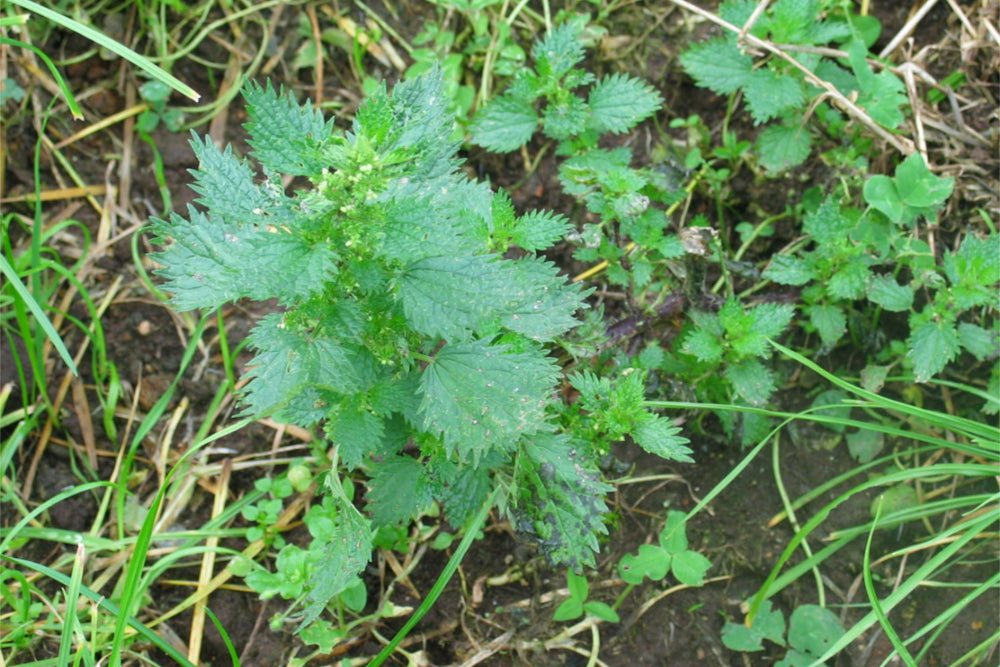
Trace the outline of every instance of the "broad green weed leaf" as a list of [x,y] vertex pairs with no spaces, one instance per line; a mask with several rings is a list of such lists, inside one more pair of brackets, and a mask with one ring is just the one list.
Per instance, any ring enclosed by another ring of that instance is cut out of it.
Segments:
[[891,222],[898,223],[903,220],[904,205],[893,181],[890,177],[883,175],[875,175],[868,179],[865,184],[863,190],[864,199],[869,205],[883,213]]
[[763,273],[763,277],[780,284],[798,286],[804,285],[815,278],[814,272],[811,263],[802,258],[786,254],[778,254],[773,257],[770,264]]
[[805,91],[803,83],[798,79],[769,68],[760,68],[752,71],[744,88],[747,105],[755,124],[760,124],[781,116],[788,112],[802,107],[805,100]]
[[853,458],[860,463],[866,463],[874,459],[882,450],[884,446],[884,434],[879,432],[865,429],[849,433],[845,437],[848,450]]
[[510,285],[511,272],[493,255],[445,255],[418,260],[407,267],[397,281],[397,294],[410,325],[422,333],[451,340],[465,340],[489,318],[500,314],[511,299],[516,288]]
[[552,102],[544,109],[542,121],[542,128],[546,136],[560,141],[568,139],[583,132],[586,128],[589,118],[588,109],[584,101],[574,95],[569,95],[560,100]]
[[531,53],[536,65],[537,71],[543,79],[547,78],[558,79],[569,72],[577,64],[583,60],[586,48],[581,40],[582,26],[577,21],[570,21],[555,26],[540,40],[533,47]]
[[315,387],[336,392],[353,392],[359,388],[357,376],[347,351],[332,340],[313,336],[285,328],[282,314],[266,315],[254,329],[248,338],[249,346],[257,351],[247,375],[251,380],[247,387],[245,398],[248,413],[258,416],[266,415],[288,403],[296,393],[307,387]]
[[503,153],[513,151],[528,143],[538,126],[539,118],[531,103],[507,95],[503,95],[492,100],[476,117],[471,126],[472,142],[492,151]]
[[908,356],[913,364],[916,382],[925,382],[938,373],[957,356],[960,350],[960,340],[954,321],[947,318],[936,319],[933,314],[924,313],[910,318],[911,331],[907,343],[909,350]]
[[568,220],[565,216],[551,211],[541,210],[529,212],[517,219],[511,234],[511,242],[527,251],[532,252],[547,249],[563,238],[572,227]]
[[846,315],[841,307],[833,304],[815,304],[807,307],[806,311],[808,312],[811,324],[815,327],[823,344],[823,350],[830,350],[840,339],[846,331],[847,323]]
[[686,513],[676,510],[672,510],[668,513],[664,527],[661,531],[659,541],[662,547],[672,554],[678,554],[688,549],[688,541],[686,533]]
[[759,134],[756,144],[760,162],[770,173],[778,173],[799,165],[807,158],[811,150],[812,138],[806,127],[798,125],[775,124],[767,127]]
[[333,122],[324,120],[322,112],[313,108],[310,100],[300,105],[290,93],[276,92],[269,81],[265,87],[251,81],[244,91],[249,119],[245,126],[250,135],[249,143],[253,150],[253,155],[267,170],[294,175],[318,175],[326,165],[319,148],[332,134]]
[[673,424],[670,420],[657,416],[652,419],[639,422],[632,431],[632,436],[636,443],[646,451],[657,455],[665,459],[686,462],[694,462],[690,455],[692,451],[686,446],[690,441],[679,434],[681,429]]
[[373,471],[367,496],[374,523],[382,526],[407,522],[423,513],[432,502],[432,490],[426,479],[424,465],[418,460],[404,456],[397,456],[380,463]]
[[545,424],[545,406],[549,400],[549,390],[557,378],[557,369],[550,360],[534,354],[509,352],[505,346],[491,346],[483,341],[445,345],[424,371],[421,380],[423,399],[420,406],[425,426],[430,432],[440,435],[447,449],[457,452],[464,461],[476,458],[493,449],[512,451],[520,437],[530,435]]
[[957,329],[961,346],[979,360],[984,360],[997,353],[1000,334],[996,328],[990,330],[968,322],[962,322],[958,324]]
[[570,597],[562,602],[556,609],[553,615],[553,620],[557,622],[562,622],[572,620],[581,617],[584,613],[584,604],[582,600],[576,597]]
[[844,630],[836,615],[828,609],[814,605],[807,604],[798,607],[793,611],[789,620],[788,637],[788,645],[810,656],[814,659],[824,654],[829,647],[844,634]]
[[620,73],[608,76],[597,82],[590,90],[588,102],[592,116],[590,123],[591,128],[601,133],[609,132],[620,133],[627,131],[656,112],[662,104],[662,99],[658,92],[641,80]]
[[872,277],[867,289],[868,299],[891,312],[901,312],[909,309],[913,303],[914,295],[913,289],[906,285],[901,285],[890,275],[877,275]]
[[591,600],[586,602],[583,606],[585,612],[590,615],[610,623],[619,623],[621,619],[617,612],[611,606],[601,601]]
[[692,46],[680,56],[680,60],[685,69],[699,87],[708,88],[721,95],[731,94],[747,84],[753,72],[753,59],[740,51],[735,39],[717,38]]
[[749,628],[744,624],[726,623],[722,632],[722,642],[729,649],[739,651],[758,651],[763,650],[762,640],[766,639],[781,646],[785,646],[785,620],[783,614],[778,610],[774,610],[771,600],[765,600],[761,605],[754,619],[752,624]]
[[541,433],[531,438],[524,450],[524,464],[521,471],[525,497],[520,501],[515,513],[519,518],[518,525],[530,529],[538,538],[543,550],[553,564],[566,566],[576,569],[594,564],[594,554],[598,549],[597,536],[608,533],[603,518],[608,509],[603,497],[613,488],[600,480],[600,475],[596,468],[586,464],[580,453],[583,444],[574,443],[565,436]]
[[671,566],[671,571],[676,579],[681,583],[691,586],[699,586],[703,585],[706,573],[712,564],[710,560],[698,552],[687,550],[674,555]]
[[950,177],[938,177],[927,168],[922,156],[918,153],[913,153],[897,166],[894,178],[901,199],[909,206],[915,208],[935,208],[944,204],[951,195],[954,185],[954,179]]
[[731,363],[724,369],[724,374],[731,384],[737,395],[751,405],[756,406],[764,405],[776,388],[772,371],[756,358],[748,358],[735,363]]
[[644,544],[639,547],[637,555],[625,554],[620,560],[618,570],[621,577],[627,584],[640,585],[646,576],[655,581],[660,581],[666,576],[670,569],[672,558],[671,554],[659,545]]

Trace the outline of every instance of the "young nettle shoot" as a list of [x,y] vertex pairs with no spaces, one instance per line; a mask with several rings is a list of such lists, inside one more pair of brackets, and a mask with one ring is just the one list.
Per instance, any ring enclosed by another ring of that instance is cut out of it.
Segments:
[[[310,603],[305,620],[315,619],[327,602],[350,587],[371,556],[374,531],[408,523],[439,503],[453,527],[463,526],[501,485],[500,505],[518,529],[535,536],[552,562],[576,568],[592,564],[607,510],[603,496],[612,488],[601,480],[594,445],[559,423],[556,401],[560,370],[548,348],[575,325],[586,293],[559,275],[556,266],[534,254],[558,241],[569,227],[561,216],[540,211],[517,216],[508,196],[462,174],[442,77],[436,70],[373,95],[359,110],[350,130],[338,130],[320,112],[267,85],[246,87],[251,155],[245,160],[205,139],[191,141],[201,165],[194,173],[198,207],[153,224],[162,251],[154,255],[177,309],[213,308],[237,299],[276,300],[278,309],[260,320],[250,336],[250,381],[242,398],[247,412],[318,430],[334,448],[334,470],[323,487],[332,526],[313,535],[325,544],[308,552],[323,555],[308,562],[311,579],[300,581]],[[367,480],[364,513],[358,510],[340,483],[342,469]],[[289,176],[305,186],[288,191]],[[639,411],[644,429],[654,418]]]

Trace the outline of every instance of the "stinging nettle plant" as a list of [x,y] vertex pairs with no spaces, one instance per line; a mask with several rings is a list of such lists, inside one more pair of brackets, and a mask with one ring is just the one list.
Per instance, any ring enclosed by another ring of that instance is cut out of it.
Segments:
[[[451,525],[461,527],[492,497],[517,529],[535,537],[552,562],[576,568],[593,564],[607,509],[603,496],[612,488],[601,480],[597,460],[607,452],[573,430],[592,423],[565,419],[557,399],[561,373],[548,348],[575,325],[586,295],[579,285],[568,284],[553,264],[535,255],[561,238],[569,226],[563,217],[543,211],[517,216],[508,196],[462,174],[441,74],[436,70],[373,95],[359,110],[350,131],[339,131],[316,110],[269,86],[251,84],[245,89],[252,163],[197,137],[191,141],[201,165],[193,173],[200,208],[153,223],[156,242],[165,248],[153,256],[177,309],[214,308],[236,299],[277,300],[281,310],[261,318],[248,340],[255,353],[243,399],[248,413],[321,430],[331,445],[332,469],[325,488],[335,529],[324,532],[323,558],[313,564],[314,581],[306,585],[305,623],[315,619],[329,600],[350,586],[371,557],[374,530],[407,523],[440,502]],[[669,420],[635,409],[630,419],[643,426],[639,444],[662,455],[687,460],[688,449]],[[365,513],[357,510],[341,480],[344,471],[367,480]],[[289,177],[308,186],[289,192],[281,179]]]

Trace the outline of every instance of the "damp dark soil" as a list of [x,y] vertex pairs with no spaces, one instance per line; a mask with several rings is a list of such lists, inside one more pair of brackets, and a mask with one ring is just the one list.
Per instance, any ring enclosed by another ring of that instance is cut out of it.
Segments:
[[[565,585],[565,572],[553,570],[503,523],[493,519],[432,611],[411,634],[405,649],[428,665],[585,665],[596,641],[600,664],[612,666],[770,665],[783,655],[777,647],[752,655],[730,652],[719,640],[724,622],[743,619],[741,604],[758,589],[795,532],[786,521],[768,525],[782,509],[778,485],[793,499],[854,466],[843,445],[827,446],[828,434],[803,432],[782,442],[776,459],[767,448],[687,527],[692,546],[712,560],[711,581],[699,589],[648,583],[630,592],[620,610],[622,621],[553,642],[568,626],[551,619]],[[732,470],[747,452],[723,439],[721,435],[694,440],[695,464],[667,463],[624,444],[614,454],[645,482],[622,485],[612,498],[612,526],[591,581],[593,598],[612,603],[625,588],[615,569],[620,558],[655,540],[668,509],[689,509]],[[109,306],[102,317],[108,352],[140,411],[152,410],[179,371],[185,351],[184,324],[141,288],[128,236],[106,247],[91,273],[95,293],[120,279],[128,286]],[[651,79],[665,97],[670,118],[700,114],[711,127],[721,119],[726,101],[691,86],[676,62],[677,49],[690,37],[679,14],[660,16],[663,10],[648,5],[615,14],[610,34],[647,40],[617,63],[599,59],[595,68],[623,66]],[[281,606],[236,586],[214,592],[208,602],[248,667],[283,665],[302,646],[291,633],[271,631],[267,621]],[[182,211],[192,200],[188,170],[196,166],[185,135],[159,128],[152,135],[164,170],[158,178],[150,146],[136,140],[129,210],[138,220],[162,212],[161,184],[168,186],[173,210]],[[79,456],[68,454],[84,437],[77,409],[99,404],[91,389],[83,390],[87,400],[67,405],[60,428],[38,459],[29,501],[34,505],[77,483]],[[526,178],[518,157],[502,160],[471,152],[468,166],[511,190],[519,209],[542,207],[568,211],[573,204],[560,193],[550,158]],[[996,599],[968,607],[938,641],[926,664],[948,664],[988,635],[998,616]],[[113,82],[119,71],[97,56],[68,69],[70,88],[79,91],[96,86],[101,93],[85,101],[89,111],[106,116],[125,107],[126,96]],[[853,605],[862,601],[859,545],[837,554],[822,567],[828,589],[842,595],[827,602],[848,623],[857,618]],[[6,127],[6,196],[31,191],[35,127],[29,117]],[[123,138],[105,131],[75,143],[71,150],[76,169],[86,182],[103,183]],[[222,380],[219,359],[208,359],[205,367],[185,372],[167,410],[184,400],[191,415],[207,408]],[[391,600],[395,605],[415,607],[430,589],[451,552],[429,550]],[[73,531],[87,531],[97,512],[96,497],[82,494],[53,506],[47,514],[52,526]],[[902,635],[926,622],[943,605],[941,588],[918,593],[892,617]],[[868,634],[838,659],[838,666],[880,665],[890,646],[881,633]],[[255,425],[229,436],[220,446],[231,457],[271,447],[274,431]],[[358,100],[357,85],[346,70],[326,72],[325,90],[335,91],[338,114],[348,116]],[[774,605],[786,612],[817,599],[814,579],[805,577],[776,596]],[[829,519],[827,530],[868,520],[870,497],[859,497],[837,509]],[[242,109],[235,101],[211,129],[243,150]],[[741,199],[784,208],[773,185],[746,177],[733,182],[746,190]],[[218,631],[207,629],[202,656],[205,665],[230,665],[229,651]],[[255,314],[238,305],[225,313],[229,342],[236,344],[252,326]],[[377,652],[379,644],[370,637],[309,664],[319,666]],[[164,584],[152,588],[147,606],[163,611],[186,597],[190,591]],[[371,596],[377,598],[390,565],[381,554],[365,573]],[[149,466],[140,495],[156,488],[155,451],[142,450],[136,460]],[[308,96],[311,82],[288,74],[289,67],[277,67],[271,76]],[[198,488],[203,497],[181,521],[192,526],[208,518],[209,492]],[[177,74],[205,92],[213,89],[200,68],[186,65]],[[69,213],[93,234],[102,222],[90,207],[79,207]],[[672,323],[666,320],[632,335],[670,341]],[[905,13],[875,2],[889,33],[905,19]],[[645,127],[629,140],[638,162],[649,162]],[[94,478],[108,478],[116,453],[100,449]],[[254,473],[236,473],[231,486],[234,496],[253,488]],[[27,548],[42,563],[64,545],[43,542]],[[12,378],[14,344],[3,341],[3,384]],[[175,636],[187,637],[191,617],[180,615],[166,624]],[[947,29],[944,9],[924,20],[921,30]],[[906,526],[908,534],[879,535],[883,548],[922,529]],[[389,637],[403,623],[401,618],[378,626],[379,635]],[[100,442],[112,442],[99,420],[89,425]],[[421,16],[415,13],[398,29],[411,35]],[[38,452],[28,447],[19,455],[26,469]],[[610,326],[630,313],[609,308]],[[178,570],[174,579],[196,579],[196,571]],[[143,235],[135,246],[141,254],[152,249]],[[287,9],[286,25],[294,25],[296,8]],[[75,37],[59,47],[71,54]],[[11,204],[13,211],[31,214],[26,206]],[[792,239],[774,238],[775,249]],[[803,172],[804,180],[828,177]],[[812,506],[835,497],[836,489]]]

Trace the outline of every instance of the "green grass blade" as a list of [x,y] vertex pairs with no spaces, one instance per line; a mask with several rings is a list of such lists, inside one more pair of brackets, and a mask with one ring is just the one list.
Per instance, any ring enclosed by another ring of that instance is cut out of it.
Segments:
[[77,368],[68,350],[65,346],[61,338],[39,304],[21,281],[13,267],[4,256],[0,254],[0,271],[7,280],[17,294],[28,308],[47,337],[52,343],[60,357],[75,375],[79,375]]
[[[132,616],[124,616],[125,623],[145,639],[174,660],[182,667],[196,667],[187,658],[173,647],[170,643]],[[60,572],[41,564],[0,553],[0,559],[13,563],[37,572],[67,587],[71,584],[70,578]],[[81,585],[80,593],[92,601],[97,602],[100,609],[117,618],[123,618],[120,608],[105,597]]]
[[466,532],[458,547],[447,563],[430,591],[421,604],[392,639],[369,664],[369,667],[377,667],[385,661],[419,621],[433,606],[451,579],[488,516],[499,495],[501,487],[497,486],[472,520],[466,527]]
[[9,0],[13,4],[18,5],[86,38],[109,50],[135,65],[157,80],[162,82],[194,101],[200,100],[200,94],[190,87],[171,75],[148,59],[109,37],[86,25],[36,3],[31,0]]
[[43,62],[49,70],[61,92],[72,115],[75,120],[83,120],[84,116],[76,101],[75,97],[56,66],[48,56],[39,48],[27,43],[8,37],[0,36],[0,44],[6,44],[20,48],[27,49],[35,53]]
[[883,497],[879,497],[874,519],[868,534],[863,554],[863,565],[862,570],[865,589],[874,614],[893,647],[908,667],[917,667],[913,658],[908,651],[885,613],[875,589],[871,569],[871,549],[873,536],[881,518]]

